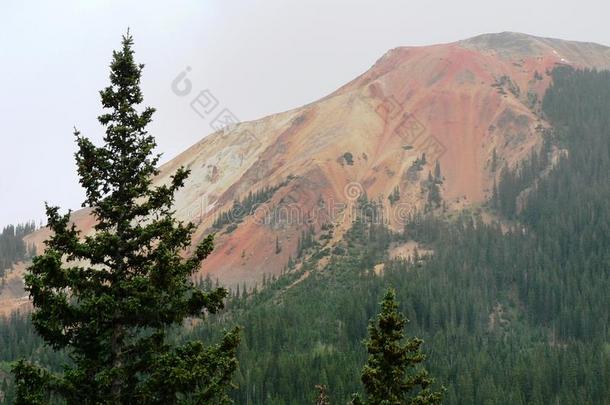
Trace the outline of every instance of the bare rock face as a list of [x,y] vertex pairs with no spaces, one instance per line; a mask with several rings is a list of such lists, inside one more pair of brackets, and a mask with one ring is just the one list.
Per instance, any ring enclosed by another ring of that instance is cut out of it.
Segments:
[[[312,229],[321,234],[332,225],[331,241],[338,239],[351,222],[356,201],[361,194],[384,203],[383,220],[396,229],[401,227],[408,215],[426,205],[426,194],[422,185],[439,162],[443,180],[440,193],[448,210],[483,201],[490,195],[493,182],[504,165],[513,166],[542,144],[542,131],[549,126],[540,113],[542,97],[551,80],[549,73],[558,63],[579,67],[610,68],[610,49],[601,45],[535,37],[516,33],[484,34],[454,43],[420,47],[403,47],[390,50],[365,73],[321,100],[300,108],[249,122],[210,135],[162,166],[155,184],[164,184],[180,165],[193,170],[185,188],[177,194],[176,211],[178,218],[199,224],[195,241],[212,231],[217,232],[216,250],[202,265],[202,272],[229,285],[245,282],[250,285],[261,280],[264,274],[279,274],[295,251],[303,230]],[[87,210],[74,213],[74,220],[85,233],[91,232],[93,222]],[[27,243],[37,243],[40,251],[49,232],[42,230],[27,237]],[[212,226],[222,212],[228,213],[229,221],[216,230]],[[388,196],[398,187],[399,197],[390,203]],[[252,192],[251,204],[234,205],[235,200],[246,201]],[[495,168],[491,163],[495,153]]]

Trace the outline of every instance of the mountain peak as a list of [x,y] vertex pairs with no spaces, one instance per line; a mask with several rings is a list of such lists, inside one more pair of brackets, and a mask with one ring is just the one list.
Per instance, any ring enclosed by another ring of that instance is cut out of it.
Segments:
[[483,34],[456,42],[459,46],[481,52],[493,52],[506,59],[515,59],[531,57],[543,57],[547,55],[559,56],[562,62],[581,67],[610,68],[610,47],[595,43],[574,41],[536,36],[522,33],[506,31],[504,32]]

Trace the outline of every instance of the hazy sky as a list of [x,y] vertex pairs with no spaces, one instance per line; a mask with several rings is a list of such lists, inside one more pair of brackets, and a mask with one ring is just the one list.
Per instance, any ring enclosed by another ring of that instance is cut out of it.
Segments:
[[545,36],[610,44],[610,1],[521,0],[495,1],[301,0],[86,1],[44,1],[0,0],[0,225],[43,218],[43,201],[66,208],[79,208],[83,195],[75,175],[73,125],[95,140],[101,139],[102,132],[95,118],[100,112],[98,91],[106,85],[112,50],[119,47],[121,34],[130,26],[134,36],[137,61],[146,64],[143,81],[145,102],[159,110],[150,128],[167,160],[211,132],[209,119],[203,119],[189,107],[190,98],[177,96],[171,89],[172,80],[188,67],[193,95],[208,88],[223,108],[229,108],[240,120],[250,120],[303,105],[324,96],[366,70],[389,48],[404,45],[420,45],[453,41],[488,32],[515,31]]

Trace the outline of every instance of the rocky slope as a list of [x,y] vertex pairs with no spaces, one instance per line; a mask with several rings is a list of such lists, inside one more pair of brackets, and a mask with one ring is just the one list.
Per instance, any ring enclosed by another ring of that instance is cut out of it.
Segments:
[[[542,132],[547,124],[540,115],[540,101],[550,81],[549,72],[558,64],[568,64],[578,67],[610,68],[610,48],[599,45],[541,38],[515,33],[485,34],[455,43],[421,47],[400,47],[387,52],[368,71],[323,99],[297,109],[249,122],[210,135],[164,165],[155,183],[165,183],[178,166],[188,166],[193,173],[177,197],[177,217],[198,223],[197,239],[210,232],[217,231],[217,248],[203,264],[201,272],[228,284],[257,282],[266,273],[278,274],[297,250],[299,236],[310,227],[319,233],[332,222],[334,229],[330,240],[338,238],[350,223],[356,199],[363,193],[384,203],[384,219],[393,227],[400,227],[409,213],[425,207],[428,198],[425,181],[438,162],[444,179],[440,193],[448,210],[485,201],[502,165],[513,165],[541,144]],[[75,221],[84,232],[90,232],[93,222],[84,209],[74,214]],[[231,210],[236,199],[245,199],[251,192],[255,194],[245,208]],[[41,244],[48,234],[43,230],[29,236],[27,242]],[[390,205],[387,196],[399,189],[399,197]],[[214,221],[226,223],[214,229]],[[224,212],[224,221],[216,220]]]

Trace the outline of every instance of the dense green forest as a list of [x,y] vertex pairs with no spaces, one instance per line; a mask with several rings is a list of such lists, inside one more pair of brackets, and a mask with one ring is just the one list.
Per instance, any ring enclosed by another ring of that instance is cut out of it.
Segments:
[[23,237],[32,232],[36,229],[35,223],[33,222],[23,224],[18,224],[17,226],[11,225],[4,227],[0,235],[0,279],[4,274],[5,270],[9,269],[14,263],[36,254],[34,246],[27,246],[23,241]]
[[[268,280],[254,292],[234,294],[225,311],[193,327],[174,331],[176,340],[198,337],[210,342],[238,323],[243,329],[239,355],[240,365],[232,398],[239,404],[313,404],[318,383],[327,386],[331,404],[345,404],[353,392],[361,392],[360,371],[367,357],[362,341],[366,337],[368,321],[379,311],[378,303],[387,287],[394,287],[401,310],[410,320],[407,334],[423,337],[428,371],[446,389],[445,404],[610,404],[610,165],[610,73],[559,68],[553,72],[553,84],[546,93],[542,108],[555,130],[546,134],[545,146],[517,168],[504,168],[489,208],[515,225],[506,229],[495,223],[483,223],[477,210],[465,211],[456,217],[434,216],[432,212],[411,217],[403,232],[393,233],[373,219],[379,206],[362,197],[360,204],[367,204],[366,216],[358,217],[340,245],[323,251],[315,241],[315,230],[308,230],[306,243],[300,243],[300,265],[276,280]],[[58,368],[63,357],[42,346],[28,321],[16,316],[0,321],[0,380],[10,361],[25,356]],[[436,253],[412,260],[388,260],[387,251],[391,244],[413,239]],[[385,262],[385,271],[379,275],[373,272],[374,264]],[[526,204],[520,208],[515,199],[527,192]],[[318,259],[330,255],[328,264],[319,270]],[[3,383],[10,403],[11,392],[7,378]],[[550,171],[551,155],[560,156]]]

